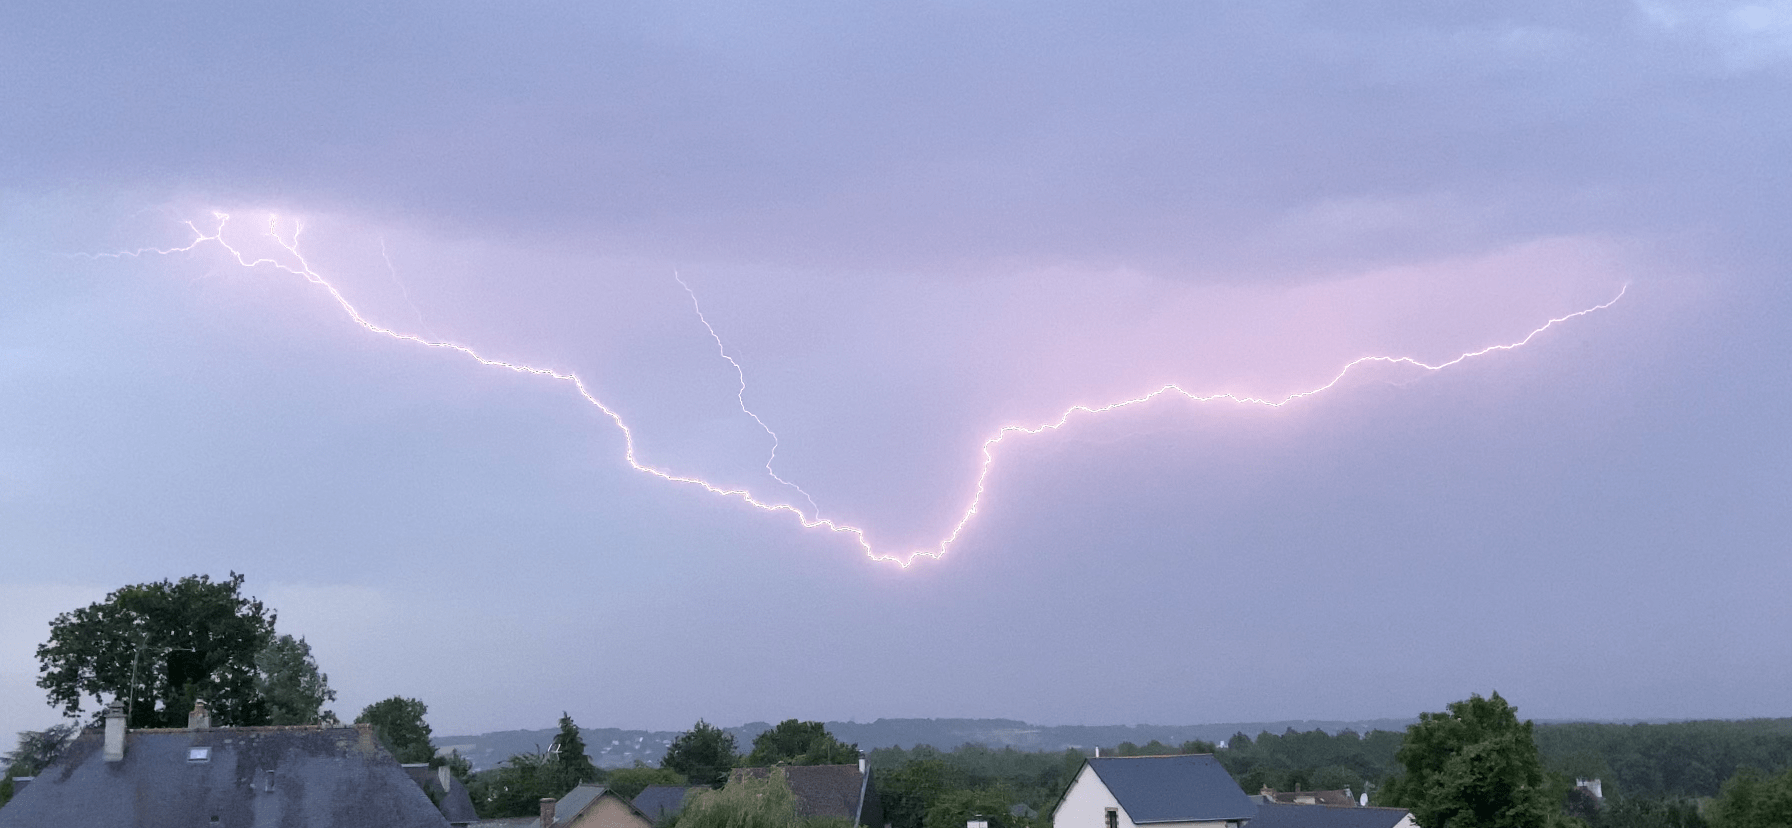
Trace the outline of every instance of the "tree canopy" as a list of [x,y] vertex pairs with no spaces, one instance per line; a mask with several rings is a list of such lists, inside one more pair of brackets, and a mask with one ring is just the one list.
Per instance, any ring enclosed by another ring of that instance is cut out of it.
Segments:
[[85,698],[99,709],[111,698],[126,704],[131,727],[181,727],[196,699],[205,699],[218,725],[254,725],[267,723],[267,709],[257,686],[256,656],[272,640],[275,615],[258,600],[241,595],[244,576],[233,572],[227,580],[214,582],[206,575],[127,586],[111,592],[103,601],[59,615],[52,621],[50,639],[35,650],[41,669],[37,685],[46,690],[49,702],[71,716],[81,714]]
[[428,763],[434,756],[435,751],[431,741],[431,729],[423,717],[427,714],[427,705],[420,700],[398,696],[392,697],[366,706],[355,722],[373,724],[376,735],[400,763]]
[[328,685],[328,676],[320,671],[306,640],[288,635],[278,635],[256,654],[254,661],[258,672],[256,687],[266,706],[268,725],[294,725],[315,724],[326,719],[334,719],[334,712],[323,709],[324,704],[335,700],[337,694]]
[[1792,825],[1792,769],[1775,775],[1768,775],[1752,768],[1745,768],[1726,781],[1713,804],[1711,824],[1714,828],[1784,828]]
[[719,790],[700,790],[692,792],[685,801],[677,817],[677,828],[799,828],[795,797],[782,770],[775,769],[761,777],[750,774],[731,780]]
[[57,759],[67,745],[78,733],[79,727],[71,722],[52,726],[42,731],[25,731],[19,733],[17,745],[13,751],[0,756],[0,770],[4,770],[4,777],[0,779],[0,805],[4,805],[14,794],[13,778],[34,776]]
[[755,737],[751,751],[744,763],[752,767],[767,767],[777,764],[802,765],[851,764],[858,762],[859,752],[856,744],[843,743],[827,731],[823,723],[816,721],[803,721],[793,718],[784,721]]
[[679,735],[671,744],[660,764],[682,775],[695,785],[718,785],[726,780],[730,771],[740,760],[733,735],[704,721],[700,718],[691,729]]
[[584,742],[577,726],[569,714],[564,713],[559,722],[559,730],[544,767],[545,781],[550,789],[556,791],[547,795],[558,797],[581,783],[598,781],[602,779],[601,773],[587,754]]
[[1550,790],[1533,737],[1531,721],[1518,721],[1515,709],[1496,693],[1485,699],[1474,693],[1468,700],[1450,703],[1446,713],[1422,713],[1419,722],[1409,727],[1397,756],[1406,773],[1391,780],[1377,800],[1411,809],[1415,821],[1427,828],[1532,828],[1566,823],[1561,810],[1562,792]]

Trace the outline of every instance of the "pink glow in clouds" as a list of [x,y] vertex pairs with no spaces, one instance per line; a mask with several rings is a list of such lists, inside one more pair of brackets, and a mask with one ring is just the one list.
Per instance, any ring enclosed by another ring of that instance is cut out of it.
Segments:
[[[1092,280],[1087,274],[1046,273],[934,286],[961,294],[951,306],[973,312],[953,329],[972,333],[953,350],[977,355],[984,396],[974,404],[988,409],[1000,425],[971,425],[980,435],[965,483],[935,488],[960,494],[945,515],[924,522],[944,527],[931,542],[879,546],[858,520],[827,513],[801,489],[771,471],[770,454],[761,466],[774,481],[734,482],[709,472],[700,456],[676,464],[645,460],[635,427],[577,373],[519,357],[496,357],[490,349],[412,331],[366,316],[336,278],[314,269],[301,246],[302,223],[269,217],[239,229],[221,212],[212,228],[189,222],[193,237],[182,245],[92,256],[117,259],[188,254],[214,246],[239,268],[273,271],[302,280],[329,296],[330,303],[366,333],[458,354],[483,365],[566,384],[622,432],[624,463],[639,472],[792,517],[799,526],[846,535],[871,559],[910,566],[917,557],[943,558],[964,535],[982,508],[999,458],[1018,440],[1035,438],[1111,412],[1179,399],[1201,404],[1275,408],[1311,400],[1375,365],[1420,372],[1441,370],[1478,358],[1529,345],[1562,324],[1609,307],[1623,297],[1620,256],[1597,242],[1569,239],[1536,242],[1482,257],[1391,268],[1284,288],[1191,285],[1127,273]],[[732,357],[720,335],[694,303],[699,320],[738,379],[734,392],[737,408],[775,442],[776,434],[747,404],[748,372]],[[400,281],[381,240],[381,260],[409,305],[411,290]],[[860,419],[852,424],[868,434],[886,425]],[[677,275],[673,278],[695,303],[697,297]]]

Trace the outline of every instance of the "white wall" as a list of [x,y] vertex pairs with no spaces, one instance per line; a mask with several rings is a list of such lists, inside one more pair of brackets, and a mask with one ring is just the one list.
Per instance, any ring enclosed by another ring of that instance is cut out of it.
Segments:
[[[1106,812],[1110,807],[1118,810],[1118,828],[1139,828],[1101,781],[1090,765],[1084,764],[1052,817],[1053,828],[1106,828]],[[1225,821],[1201,822],[1151,823],[1147,828],[1225,828]]]

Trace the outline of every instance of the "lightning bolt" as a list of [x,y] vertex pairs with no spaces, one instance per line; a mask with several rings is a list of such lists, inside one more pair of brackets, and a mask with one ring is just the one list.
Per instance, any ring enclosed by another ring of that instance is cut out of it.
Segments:
[[[170,248],[145,247],[130,251],[74,255],[91,259],[117,259],[191,252],[205,244],[215,244],[245,269],[270,267],[303,279],[326,293],[351,321],[372,334],[456,353],[483,365],[564,383],[613,422],[624,437],[624,461],[634,470],[673,483],[693,486],[714,495],[733,498],[766,512],[791,514],[802,527],[850,536],[870,560],[895,563],[906,570],[918,557],[943,558],[981,510],[999,446],[1011,438],[1059,431],[1078,415],[1092,416],[1146,404],[1163,397],[1180,396],[1194,403],[1229,402],[1241,405],[1280,408],[1333,389],[1358,367],[1375,363],[1409,366],[1434,373],[1484,355],[1521,348],[1554,327],[1614,306],[1628,293],[1628,283],[1609,301],[1547,320],[1517,341],[1488,346],[1433,364],[1410,357],[1364,356],[1348,362],[1323,384],[1277,398],[1242,395],[1229,392],[1197,394],[1171,382],[1141,395],[1102,405],[1072,405],[1054,420],[1033,426],[1002,425],[980,445],[981,460],[970,500],[948,533],[931,549],[916,549],[904,555],[876,552],[862,528],[818,516],[808,517],[795,505],[763,501],[744,488],[729,488],[643,463],[639,458],[634,433],[618,412],[603,403],[575,373],[489,357],[466,345],[401,332],[367,320],[334,285],[311,268],[300,251],[299,238],[304,226],[295,223],[290,242],[280,236],[277,217],[269,215],[267,235],[291,256],[296,266],[268,257],[250,258],[223,238],[230,215],[219,212],[215,229],[208,234],[191,221],[182,222],[196,237],[187,245]],[[693,291],[679,278],[724,358],[736,368],[741,384],[736,396],[742,409],[774,439],[774,458],[778,437],[746,407],[744,369],[727,353],[714,329],[703,316]],[[765,468],[780,484],[803,491],[771,472],[770,458]]]
[[772,468],[780,444],[778,436],[757,414],[750,410],[744,400],[747,385],[743,367],[729,354],[719,335],[703,313],[697,295],[676,270],[673,276],[690,298],[695,313],[717,345],[719,355],[735,369],[738,378],[737,399],[740,410],[754,421],[772,439],[772,446],[764,467],[768,475],[778,482],[797,491],[808,501],[813,514],[819,517],[819,508],[812,496],[800,487],[778,475]]

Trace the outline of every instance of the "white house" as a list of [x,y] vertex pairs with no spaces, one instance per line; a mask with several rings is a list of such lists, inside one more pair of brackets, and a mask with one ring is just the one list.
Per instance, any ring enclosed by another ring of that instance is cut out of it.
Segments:
[[1053,828],[1238,828],[1256,816],[1258,804],[1248,797],[1211,754],[1167,756],[1093,758],[1086,761],[1052,815]]

